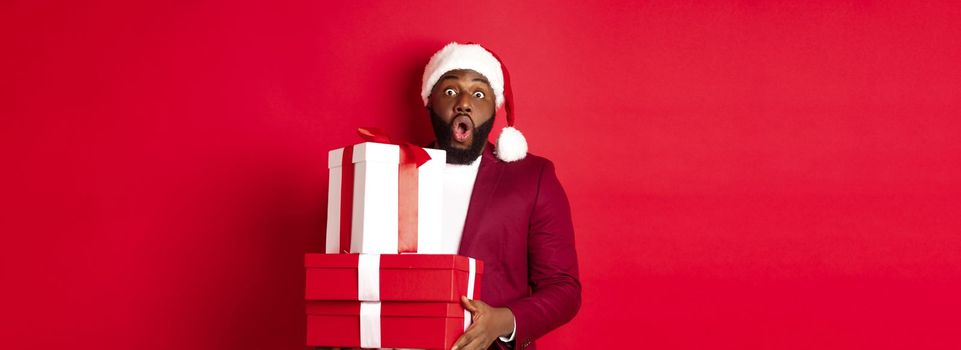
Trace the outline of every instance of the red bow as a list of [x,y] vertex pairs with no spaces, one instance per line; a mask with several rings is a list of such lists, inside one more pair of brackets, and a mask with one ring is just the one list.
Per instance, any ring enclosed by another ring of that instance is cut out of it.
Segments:
[[388,144],[393,144],[398,145],[401,149],[400,164],[416,164],[416,167],[419,167],[431,159],[428,153],[420,147],[407,142],[400,143],[392,140],[383,130],[376,128],[358,128],[357,132],[360,137],[366,141]]

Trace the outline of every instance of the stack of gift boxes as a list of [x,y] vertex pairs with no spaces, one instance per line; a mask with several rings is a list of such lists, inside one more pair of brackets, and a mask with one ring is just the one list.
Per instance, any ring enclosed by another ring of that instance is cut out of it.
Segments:
[[366,139],[380,141],[362,143],[329,152],[328,218],[326,240],[326,254],[309,254],[305,256],[306,280],[307,346],[332,347],[449,349],[470,323],[470,314],[460,305],[460,296],[479,298],[482,263],[468,257],[440,254],[442,226],[443,174],[446,158],[445,151],[417,147],[409,144],[389,144],[387,139],[361,130]]

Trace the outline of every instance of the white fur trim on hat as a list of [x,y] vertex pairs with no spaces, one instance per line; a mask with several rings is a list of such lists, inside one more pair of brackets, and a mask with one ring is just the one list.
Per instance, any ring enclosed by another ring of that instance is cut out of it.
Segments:
[[496,153],[496,157],[506,162],[512,162],[526,158],[528,147],[526,139],[520,131],[513,127],[508,126],[503,128],[497,140]]
[[500,108],[504,102],[504,78],[500,63],[495,56],[478,44],[460,44],[456,42],[451,42],[432,56],[424,71],[421,96],[426,107],[431,91],[442,75],[452,70],[463,69],[468,69],[476,71],[486,77],[495,93],[496,108]]

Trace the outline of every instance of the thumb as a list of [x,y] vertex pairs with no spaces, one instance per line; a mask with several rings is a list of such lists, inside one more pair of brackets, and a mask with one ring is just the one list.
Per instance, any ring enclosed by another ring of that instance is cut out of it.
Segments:
[[475,313],[478,311],[472,300],[468,299],[465,295],[461,297],[461,302],[464,307],[464,308],[473,313]]

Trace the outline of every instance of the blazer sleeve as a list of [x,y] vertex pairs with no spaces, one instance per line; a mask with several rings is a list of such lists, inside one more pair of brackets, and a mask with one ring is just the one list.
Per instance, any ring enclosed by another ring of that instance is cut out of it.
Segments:
[[515,340],[518,348],[525,348],[535,339],[568,322],[576,315],[581,303],[581,286],[578,275],[578,265],[574,241],[574,234],[569,201],[555,173],[553,163],[547,161],[541,171],[536,199],[530,222],[528,237],[529,281],[531,292],[531,296],[511,302],[506,305],[516,317]]

